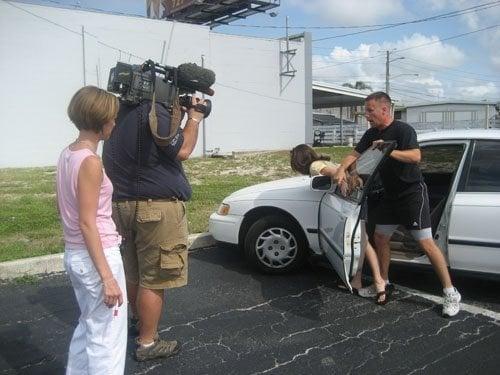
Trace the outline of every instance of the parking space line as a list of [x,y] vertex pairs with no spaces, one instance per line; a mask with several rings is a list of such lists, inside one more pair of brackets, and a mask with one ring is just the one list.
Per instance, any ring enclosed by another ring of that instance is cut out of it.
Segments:
[[[500,325],[500,312],[496,312],[485,308],[461,302],[460,305],[462,311],[466,311],[472,314],[478,314],[486,316],[493,319]],[[400,290],[413,295],[429,300],[438,304],[442,304],[443,300],[443,297],[433,295],[426,293],[410,288],[406,287],[396,284],[394,284],[397,290]]]

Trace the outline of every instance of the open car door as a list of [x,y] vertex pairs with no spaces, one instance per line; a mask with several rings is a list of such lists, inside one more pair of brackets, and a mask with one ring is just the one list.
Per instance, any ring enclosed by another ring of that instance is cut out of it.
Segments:
[[[355,171],[350,173],[356,173],[364,182],[364,187],[353,189],[346,195],[342,194],[341,189],[337,186],[332,186],[323,196],[319,204],[318,221],[318,232],[320,248],[329,260],[338,275],[352,292],[352,288],[349,281],[356,271],[361,250],[360,221],[359,215],[361,205],[369,191],[371,184],[380,165],[395,146],[395,142],[386,142],[381,144],[376,148],[371,148],[364,152],[357,161]],[[327,176],[317,176],[312,179],[312,189],[317,190],[325,190],[324,185],[331,179]]]

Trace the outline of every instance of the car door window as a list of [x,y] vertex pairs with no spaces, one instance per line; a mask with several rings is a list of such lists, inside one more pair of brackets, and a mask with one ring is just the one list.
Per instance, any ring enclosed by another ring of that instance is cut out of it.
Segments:
[[[341,188],[337,187],[333,193],[343,199],[347,199],[357,203],[361,203],[364,191],[372,182],[375,177],[375,173],[379,166],[381,161],[387,153],[391,151],[396,144],[393,142],[386,142],[375,148],[370,148],[360,155],[360,156],[356,162],[354,170],[350,172],[350,178],[353,182],[349,185],[355,187],[348,189],[346,196]],[[358,183],[354,183],[357,179]]]
[[500,192],[500,153],[498,150],[500,146],[500,141],[480,141],[475,142],[473,153],[469,169],[465,180],[464,191],[467,192]]

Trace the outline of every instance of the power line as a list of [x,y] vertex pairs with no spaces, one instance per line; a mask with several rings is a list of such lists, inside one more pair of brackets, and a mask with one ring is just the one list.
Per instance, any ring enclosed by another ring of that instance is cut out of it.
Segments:
[[410,50],[438,43],[449,40],[458,38],[476,33],[500,27],[500,23],[496,25],[492,25],[481,29],[479,29],[464,33],[451,36],[443,39],[439,39],[439,40],[426,43],[419,45],[406,48],[394,51],[394,53],[400,53],[404,51]]
[[401,93],[407,93],[405,92],[413,93],[418,95],[427,96],[436,99],[442,99],[458,101],[463,100],[463,99],[452,97],[446,96],[442,96],[434,95],[426,93],[408,90],[406,89],[394,89],[394,91],[397,91]]
[[314,39],[313,42],[315,42],[349,36],[355,35],[387,29],[405,25],[425,22],[439,20],[454,17],[465,14],[485,10],[500,5],[500,1],[495,1],[493,2],[487,3],[476,6],[442,14],[410,21],[402,22],[393,24],[389,24],[379,27],[373,28],[368,30],[364,30],[355,32]]
[[[448,79],[448,80],[456,82],[469,83],[471,82],[469,81],[488,82],[500,82],[500,80],[486,79],[470,77],[464,77],[461,75],[456,73],[444,71],[433,68],[428,67],[424,67],[420,65],[414,64],[410,62],[401,62],[400,64],[404,66],[406,65],[415,67],[422,70],[422,71],[426,72],[430,71],[438,73],[445,76],[449,75],[453,77],[458,77],[463,78],[466,80]],[[410,69],[406,69],[400,66],[399,68],[406,71],[410,71]],[[468,73],[471,74],[473,73]]]
[[[297,101],[270,96],[239,88],[217,82],[216,85],[219,86],[224,87],[238,91],[243,92],[257,96],[266,98],[278,101],[286,102],[298,104],[306,104],[303,102]],[[61,28],[67,31],[80,36],[82,35],[82,33],[71,29],[65,26],[58,23],[45,18],[23,8],[15,5],[8,1],[2,0],[4,2],[8,4],[17,9],[27,13],[35,17],[44,21],[48,22],[53,25]],[[141,61],[145,61],[146,59],[119,48],[106,43],[99,40],[97,36],[84,31],[84,33],[97,39],[97,43],[98,43],[106,47],[120,52],[133,57],[140,59]]]
[[[435,66],[438,67],[443,68],[446,70],[451,70],[456,71],[462,73],[473,75],[486,76],[484,77],[494,76],[492,75],[479,73],[471,72],[453,68],[447,67],[446,66],[433,63],[426,62],[416,59],[408,57],[406,57],[406,60],[411,60],[422,64]],[[495,77],[498,77],[498,75],[495,75]]]
[[[398,90],[392,90],[394,91],[399,95],[397,96],[402,96],[408,98],[416,99],[422,102],[436,102],[439,100],[436,98],[433,100],[428,99],[404,93]],[[394,96],[393,97],[394,99]]]
[[396,85],[395,91],[397,90],[411,93],[426,96],[430,97],[434,97],[436,96],[425,92],[419,91],[414,91],[409,89],[405,87],[404,88],[398,87],[400,85]]
[[[495,1],[486,3],[467,8],[462,9],[429,17],[428,17],[395,23],[359,25],[337,26],[288,26],[289,29],[301,29],[322,30],[345,29],[374,28],[384,27],[395,27],[407,24],[417,23],[435,20],[436,19],[441,19],[450,18],[466,14],[487,9],[493,6],[497,6],[500,1]],[[287,26],[265,25],[230,24],[225,26],[247,28],[276,29],[283,29]],[[366,33],[373,30],[367,30]],[[341,36],[333,36],[337,38]]]
[[383,54],[376,54],[378,55],[370,56],[358,59],[346,61],[338,63],[325,65],[323,66],[313,68],[313,70],[318,70],[336,66],[347,64],[358,63],[362,61],[385,55]]
[[[449,37],[426,43],[406,48],[393,51],[394,54],[399,53],[410,50],[423,47],[434,44],[449,40],[458,38],[480,32],[500,27],[500,24],[498,24],[464,33],[453,35]],[[383,54],[379,54],[377,55],[371,56],[359,59],[342,62],[334,64],[331,64],[315,68],[314,70],[324,69],[330,67],[351,63],[358,63],[368,59],[369,59],[384,55]]]
[[[100,8],[90,7],[83,7],[79,5],[75,4],[68,4],[53,0],[36,0],[39,2],[50,3],[58,5],[62,8],[80,10],[92,11],[96,12],[107,13],[116,15],[131,16],[135,17],[146,18],[144,15],[136,14],[132,13],[128,13],[117,11],[105,10]],[[37,4],[29,2],[20,0],[13,0],[16,2],[32,4]]]

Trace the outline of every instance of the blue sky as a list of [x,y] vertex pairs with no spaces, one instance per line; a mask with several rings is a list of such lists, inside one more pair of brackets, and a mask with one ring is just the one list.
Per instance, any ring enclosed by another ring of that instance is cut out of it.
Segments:
[[[285,33],[285,22],[287,15],[291,34],[307,31],[312,33],[313,45],[313,76],[315,80],[341,84],[347,82],[364,81],[376,89],[385,89],[385,50],[391,50],[391,95],[403,103],[445,100],[487,100],[500,101],[500,1],[488,0],[281,0],[281,6],[273,10],[278,16],[257,15],[238,22],[231,26],[217,27],[214,32],[272,38],[282,37]],[[25,2],[56,6],[60,4],[144,16],[146,0],[56,0],[29,0]],[[392,24],[417,20],[464,10],[478,6],[484,8],[471,9],[458,16],[424,22],[414,23],[348,36],[341,35],[375,28],[353,28],[349,26]],[[472,33],[461,37],[455,36],[467,33]],[[482,31],[474,31],[490,27]]]

